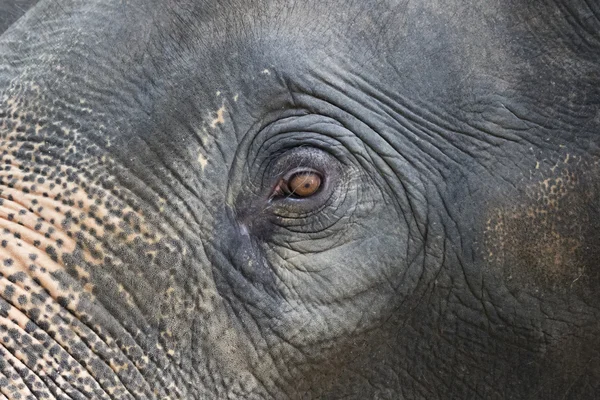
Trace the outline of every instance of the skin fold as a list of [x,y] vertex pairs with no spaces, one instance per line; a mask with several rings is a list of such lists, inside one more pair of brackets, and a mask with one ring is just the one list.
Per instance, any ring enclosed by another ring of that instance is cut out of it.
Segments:
[[[427,1],[42,0],[35,2],[0,0],[0,399],[597,399],[600,391],[600,181],[600,5],[587,0]],[[288,187],[296,176],[311,178],[304,197]]]

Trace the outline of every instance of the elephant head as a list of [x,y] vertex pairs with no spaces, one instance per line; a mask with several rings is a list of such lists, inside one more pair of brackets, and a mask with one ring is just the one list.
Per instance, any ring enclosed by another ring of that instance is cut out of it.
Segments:
[[0,399],[281,399],[288,398],[467,399],[483,398],[596,399],[600,374],[599,234],[600,6],[586,0],[422,1],[41,0],[27,12],[14,0],[0,0],[0,10],[12,9],[0,22],[0,135]]

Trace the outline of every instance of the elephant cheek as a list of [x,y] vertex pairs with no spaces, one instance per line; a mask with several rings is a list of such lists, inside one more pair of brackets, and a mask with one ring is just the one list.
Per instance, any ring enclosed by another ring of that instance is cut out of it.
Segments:
[[[94,286],[90,279],[89,266],[100,267],[104,257],[100,248],[103,226],[89,224],[90,202],[81,190],[71,193],[69,201],[62,201],[69,188],[45,183],[27,184],[26,175],[14,160],[9,165],[5,159],[6,166],[0,174],[1,180],[13,182],[0,188],[0,351],[2,360],[0,373],[9,379],[8,397],[35,395],[39,398],[51,398],[56,390],[68,396],[80,393],[91,398],[102,398],[101,393],[123,393],[127,391],[123,382],[134,382],[134,375],[139,375],[129,359],[108,336],[101,335],[102,330],[91,317],[80,312],[78,305],[92,302]],[[67,266],[62,262],[66,254],[81,254],[82,263]],[[143,384],[129,385],[132,390],[148,394]],[[32,371],[26,376],[20,376],[18,371]],[[123,376],[120,383],[116,376]],[[83,230],[84,223],[90,227]]]
[[[11,385],[25,388],[21,395],[52,396],[52,384],[68,395],[80,393],[89,398],[120,398],[129,393],[141,398],[195,397],[185,385],[162,385],[162,381],[183,379],[196,364],[206,364],[210,360],[221,368],[219,374],[226,376],[225,370],[238,371],[231,379],[244,379],[249,387],[255,387],[254,378],[241,372],[249,370],[246,356],[239,351],[241,342],[224,309],[205,256],[192,254],[188,247],[176,239],[177,235],[157,218],[150,224],[138,205],[108,192],[103,187],[84,182],[84,178],[68,168],[58,167],[54,174],[32,176],[22,171],[29,167],[13,159],[5,159],[5,168],[0,171],[0,181],[12,183],[0,187],[0,356],[8,362],[0,365],[0,374],[13,377],[19,368],[32,372],[26,385],[18,386],[19,379],[10,379]],[[58,178],[63,171],[68,178]]]

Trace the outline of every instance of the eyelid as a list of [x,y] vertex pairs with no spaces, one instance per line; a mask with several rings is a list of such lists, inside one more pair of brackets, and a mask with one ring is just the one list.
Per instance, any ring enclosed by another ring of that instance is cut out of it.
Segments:
[[281,176],[280,180],[288,181],[295,175],[299,173],[313,173],[317,174],[323,178],[323,174],[319,171],[313,168],[307,167],[298,167],[293,169],[286,172],[286,173]]

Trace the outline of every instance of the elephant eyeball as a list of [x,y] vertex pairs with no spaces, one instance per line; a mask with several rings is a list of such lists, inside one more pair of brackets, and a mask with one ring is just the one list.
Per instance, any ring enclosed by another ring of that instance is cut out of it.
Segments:
[[318,192],[322,184],[322,178],[318,173],[311,171],[303,171],[292,175],[285,186],[285,190],[287,194],[302,198],[310,197],[311,196]]

